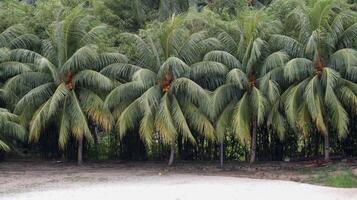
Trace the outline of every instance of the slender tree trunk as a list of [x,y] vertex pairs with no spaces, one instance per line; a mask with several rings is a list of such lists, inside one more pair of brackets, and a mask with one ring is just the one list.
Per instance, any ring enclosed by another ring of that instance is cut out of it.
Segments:
[[169,161],[168,165],[171,166],[173,164],[176,147],[175,149],[176,146],[175,141],[174,139],[171,144],[171,149]]
[[224,141],[221,141],[220,146],[220,166],[223,170],[224,153]]
[[78,154],[77,161],[78,165],[82,165],[82,161],[83,145],[83,136],[79,138],[78,141]]
[[182,159],[180,160],[184,159],[183,154],[183,142],[184,142],[181,135],[179,135],[178,140],[177,146],[178,150],[178,153],[179,159]]
[[61,157],[61,161],[63,162],[67,161],[66,160],[65,152],[63,150]]
[[324,157],[325,161],[329,161],[330,157],[329,156],[330,150],[329,139],[329,135],[330,134],[326,133],[324,135]]
[[98,128],[95,124],[93,130],[93,134],[94,144],[97,149],[97,147],[99,142],[98,135]]
[[254,163],[256,159],[256,148],[257,132],[257,124],[256,120],[253,120],[252,134],[251,145],[251,149],[250,164]]

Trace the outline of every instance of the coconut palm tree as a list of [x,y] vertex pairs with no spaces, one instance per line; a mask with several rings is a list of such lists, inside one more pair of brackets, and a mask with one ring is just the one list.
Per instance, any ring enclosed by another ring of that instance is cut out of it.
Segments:
[[19,124],[19,117],[11,113],[8,110],[1,108],[0,109],[0,150],[6,151],[10,151],[10,147],[4,142],[7,140],[11,138],[13,138],[23,140],[25,136],[25,128],[20,125]]
[[250,164],[256,160],[256,148],[257,128],[266,122],[274,128],[282,139],[286,128],[280,109],[280,88],[282,67],[288,58],[287,53],[272,48],[273,44],[268,44],[267,40],[271,34],[278,32],[279,22],[273,19],[263,11],[249,11],[242,14],[237,21],[228,26],[221,27],[219,32],[218,38],[222,43],[226,51],[214,51],[207,54],[205,59],[222,63],[229,68],[226,78],[226,82],[215,90],[211,99],[212,108],[210,114],[211,118],[216,121],[216,132],[222,145],[223,143],[224,135],[229,129],[233,129],[233,131],[243,144],[250,144]]
[[64,10],[60,12],[57,20],[49,31],[51,34],[48,39],[42,41],[40,53],[23,49],[15,49],[10,51],[10,57],[12,61],[22,62],[21,67],[24,72],[11,78],[6,82],[4,87],[8,92],[11,91],[20,99],[17,103],[14,112],[20,114],[22,118],[30,120],[29,135],[29,140],[35,142],[39,140],[44,128],[52,122],[58,123],[59,131],[58,143],[61,148],[65,147],[70,137],[74,137],[77,141],[78,145],[78,164],[82,164],[83,139],[92,140],[91,133],[87,123],[89,119],[100,126],[107,131],[111,129],[112,121],[110,112],[104,107],[104,103],[101,97],[102,91],[109,90],[113,87],[113,82],[108,78],[96,71],[102,67],[113,62],[118,62],[124,57],[120,54],[114,53],[102,53],[96,43],[100,42],[101,36],[106,29],[105,25],[93,26],[93,18],[80,6],[70,10]]
[[301,132],[305,135],[313,133],[312,128],[315,127],[324,137],[324,154],[325,160],[329,160],[329,134],[335,130],[340,138],[344,138],[348,131],[349,118],[346,109],[350,107],[350,111],[356,112],[357,94],[357,70],[356,66],[357,60],[357,52],[353,47],[357,37],[357,26],[356,15],[346,8],[342,1],[326,0],[320,0],[311,5],[302,5],[291,12],[287,17],[290,24],[294,25],[294,30],[298,30],[291,37],[279,35],[272,36],[272,42],[283,48],[289,53],[292,58],[284,67],[284,77],[292,84],[283,96],[285,100],[285,110],[289,123],[294,127],[296,131]]
[[139,127],[140,138],[149,146],[152,142],[153,135],[158,135],[162,142],[166,144],[171,144],[171,152],[169,161],[169,165],[173,164],[176,141],[180,133],[184,139],[196,144],[193,132],[198,133],[209,139],[214,140],[214,129],[208,118],[200,108],[208,98],[207,92],[190,78],[195,77],[200,77],[209,71],[213,76],[220,73],[224,67],[221,63],[206,61],[201,62],[204,54],[208,50],[215,39],[206,37],[206,32],[192,32],[184,26],[184,18],[174,16],[169,20],[158,27],[154,27],[143,31],[138,35],[134,34],[124,34],[125,38],[132,42],[136,53],[136,59],[131,63],[119,63],[108,66],[101,71],[104,75],[111,77],[123,83],[117,87],[108,95],[105,103],[111,111],[112,110],[117,121],[116,122],[117,131],[121,138],[131,129]]

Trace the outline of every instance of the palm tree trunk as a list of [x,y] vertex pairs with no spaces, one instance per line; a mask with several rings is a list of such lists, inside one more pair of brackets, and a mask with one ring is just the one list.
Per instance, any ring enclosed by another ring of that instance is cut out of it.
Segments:
[[176,143],[175,145],[175,140],[173,140],[171,144],[171,149],[169,161],[168,165],[171,166],[173,164],[175,152],[176,148],[175,147]]
[[329,158],[330,148],[329,141],[329,137],[328,133],[325,133],[324,136],[324,157],[325,161],[329,161],[330,157]]
[[83,136],[81,136],[78,140],[78,154],[77,161],[78,165],[82,165],[82,161],[83,145]]
[[220,146],[220,167],[223,168],[224,154],[224,141],[221,141]]
[[61,159],[62,162],[65,162],[66,160],[65,152],[62,152]]
[[256,148],[257,132],[257,124],[256,120],[253,120],[252,134],[251,145],[251,151],[250,164],[254,163],[256,159]]

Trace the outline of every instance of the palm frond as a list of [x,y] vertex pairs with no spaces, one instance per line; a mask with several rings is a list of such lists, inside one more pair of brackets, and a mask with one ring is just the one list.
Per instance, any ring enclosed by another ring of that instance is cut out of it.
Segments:
[[236,90],[238,89],[235,85],[231,84],[224,84],[216,89],[211,95],[209,98],[208,105],[205,105],[204,109],[208,110],[209,116],[212,121],[223,112],[224,108],[231,102],[234,102],[234,100],[238,100],[241,96],[242,91]]
[[298,109],[296,115],[297,115],[296,120],[296,125],[299,130],[299,133],[301,133],[306,137],[310,134],[313,126],[311,116],[306,102],[303,102],[301,106]]
[[52,116],[59,111],[60,107],[62,106],[65,101],[65,98],[70,95],[70,90],[68,90],[68,89],[64,83],[61,83],[51,95],[50,105],[49,108],[48,115],[51,116]]
[[50,103],[50,99],[47,101],[39,107],[33,116],[33,117],[30,124],[29,133],[29,141],[32,142],[37,142],[41,136],[42,130],[47,124],[49,120],[47,113],[48,113]]
[[309,80],[310,79],[307,79],[295,85],[290,86],[282,95],[283,103],[284,101],[285,110],[285,114],[290,125],[293,129],[297,129],[297,123],[296,125],[298,111],[300,107],[300,103],[304,101],[303,96],[303,92],[305,87]]
[[112,78],[121,81],[121,80],[130,81],[134,73],[142,68],[137,66],[125,63],[114,63],[102,69],[100,72],[101,73],[106,76],[110,78]]
[[42,57],[41,55],[33,51],[24,49],[15,49],[10,51],[10,60],[12,61],[16,61],[24,63],[34,63],[36,59],[41,59]]
[[107,132],[111,131],[112,125],[113,127],[114,120],[109,109],[104,106],[104,102],[103,101],[99,96],[90,90],[83,88],[79,90],[78,95],[79,102],[84,113],[94,122],[99,125]]
[[305,87],[304,97],[307,102],[307,104],[311,117],[319,131],[320,131],[324,134],[327,134],[327,128],[324,120],[322,108],[322,103],[323,103],[320,97],[321,91],[321,84],[317,76],[314,76]]
[[25,49],[29,49],[36,46],[40,44],[40,40],[36,35],[30,34],[24,34],[22,35],[17,37],[12,40],[11,41],[9,47],[12,49],[21,49],[19,48]]
[[310,76],[313,74],[314,70],[313,62],[311,60],[304,58],[295,58],[286,63],[286,64],[284,67],[284,76],[288,81],[292,82],[297,80],[301,80]]
[[340,34],[338,40],[339,38],[339,43],[342,44],[343,47],[351,47],[351,43],[352,44],[356,41],[357,33],[357,23],[355,22],[354,24],[350,26],[346,29],[345,29],[343,33]]
[[104,35],[108,30],[108,26],[103,24],[94,27],[89,31],[83,35],[79,42],[79,44],[83,45],[84,46],[88,44],[95,44],[101,40]]
[[71,122],[69,121],[71,120],[70,117],[67,112],[66,105],[66,100],[64,104],[64,109],[63,109],[61,118],[60,122],[59,133],[58,143],[60,148],[63,149],[67,145],[70,135]]
[[229,83],[233,84],[237,86],[241,89],[242,89],[248,86],[248,80],[247,76],[242,70],[238,69],[232,69],[227,75],[226,82]]
[[250,124],[252,117],[250,114],[250,109],[249,103],[250,105],[249,94],[245,93],[236,106],[236,107],[233,114],[233,126],[235,135],[239,138],[241,142],[245,144],[249,144],[251,139],[250,132]]
[[145,89],[141,83],[135,82],[131,82],[120,85],[111,91],[107,96],[105,102],[106,107],[107,107],[111,110],[123,102],[130,100],[133,100],[139,97],[144,93]]
[[332,68],[339,72],[345,77],[351,80],[357,81],[357,51],[354,49],[342,49],[335,52],[335,53],[331,55],[330,60],[331,64],[331,68]]
[[268,116],[267,123],[269,127],[276,131],[277,134],[280,140],[282,140],[285,138],[287,125],[286,120],[286,119],[282,113],[280,111],[280,107],[281,103],[280,100],[282,99],[280,99],[276,101],[272,107]]
[[157,65],[161,63],[157,63],[157,61],[154,55],[155,55],[150,45],[149,45],[139,36],[135,34],[127,33],[123,33],[124,38],[129,40],[130,41],[134,42],[134,46],[137,54],[138,54],[138,65],[142,66],[146,66],[151,69],[157,69]]
[[204,112],[203,112],[197,107],[193,104],[187,102],[182,106],[183,112],[188,122],[189,126],[194,131],[200,134],[206,138],[207,139],[213,141],[215,140],[215,131],[214,127],[212,123]]
[[202,61],[191,65],[190,78],[194,81],[198,83],[206,88],[215,88],[223,83],[225,75],[229,72],[226,66],[218,62],[210,61]]
[[10,151],[10,148],[6,143],[1,140],[0,141],[0,149],[6,152]]
[[188,125],[185,117],[180,105],[175,96],[173,96],[172,99],[172,104],[171,108],[172,118],[175,124],[178,129],[178,132],[180,132],[185,140],[189,140],[192,144],[195,144],[195,140]]
[[346,135],[348,131],[349,118],[347,113],[340,102],[335,93],[332,87],[328,86],[326,87],[325,96],[325,102],[328,109],[327,113],[331,116],[330,117],[332,123],[336,129],[338,134],[339,138],[344,138]]
[[259,84],[259,89],[264,95],[270,103],[272,105],[275,103],[280,96],[280,88],[278,83],[270,79],[267,79],[267,81],[261,82]]
[[24,109],[25,107],[30,106],[35,107],[39,106],[52,97],[52,95],[55,91],[55,86],[54,84],[50,82],[39,86],[31,90],[22,97],[16,105],[15,109],[15,113],[21,113]]
[[23,63],[11,61],[7,62],[4,62],[0,63],[0,73],[1,77],[3,77],[6,81],[6,79],[22,73],[28,72],[32,71],[31,67]]
[[65,62],[60,70],[64,74],[70,71],[72,72],[76,72],[85,69],[94,64],[97,59],[98,54],[97,53],[97,47],[93,45],[89,45],[82,47],[75,52],[73,54],[69,59]]
[[168,94],[166,93],[161,99],[160,105],[159,105],[155,120],[155,126],[157,130],[161,137],[160,137],[165,144],[169,144],[174,140],[175,140],[178,134],[178,133],[173,120],[171,110],[171,104],[169,100]]
[[272,46],[279,50],[281,49],[289,54],[290,56],[295,57],[299,57],[303,56],[303,49],[304,49],[300,42],[291,37],[285,35],[275,34],[270,37],[269,44],[270,44],[274,45]]
[[[246,70],[247,74],[251,73],[253,69],[253,67],[261,58],[265,52],[267,47],[267,45],[266,41],[265,41],[260,38],[258,38],[253,41],[252,46],[249,57],[248,61],[246,64]],[[243,64],[245,64],[244,61]]]
[[124,55],[120,53],[112,52],[106,52],[99,54],[98,58],[97,58],[95,66],[93,66],[96,71],[102,70],[103,68],[108,66],[112,64],[119,63],[128,63],[129,61],[129,59]]
[[5,83],[4,88],[7,91],[21,96],[34,88],[52,81],[52,77],[48,74],[47,73],[35,72],[26,72],[28,73],[23,73],[15,76],[11,78]]
[[153,113],[151,112],[145,112],[143,117],[140,122],[140,127],[139,131],[141,140],[144,141],[145,144],[149,146],[152,144],[152,139],[153,135],[155,132],[155,118]]
[[236,58],[231,54],[225,51],[221,51],[215,50],[216,51],[212,51],[206,54],[203,59],[205,61],[212,61],[224,64],[229,70],[236,68],[242,69],[242,65],[238,59]]
[[116,123],[116,127],[120,138],[123,138],[128,131],[133,129],[136,128],[139,123],[139,122],[143,115],[140,105],[140,99],[136,99],[128,105],[120,115],[120,116]]
[[144,88],[148,88],[152,86],[156,83],[157,79],[157,74],[148,69],[140,69],[134,73],[132,77],[132,81],[137,82],[143,85]]
[[190,69],[186,63],[180,59],[176,57],[169,57],[162,65],[159,70],[158,73],[158,77],[163,77],[167,74],[171,74],[175,79],[183,76],[187,75]]
[[217,139],[221,144],[223,142],[225,137],[229,131],[232,127],[231,125],[234,109],[235,102],[232,102],[226,106],[220,114],[217,120],[215,127],[215,131]]
[[197,62],[200,58],[205,49],[201,42],[202,41],[206,38],[207,33],[205,31],[201,31],[199,32],[198,32],[191,34],[185,42],[178,51],[178,54],[183,60],[184,61],[189,64]]
[[252,90],[250,97],[250,101],[251,105],[256,117],[257,117],[257,121],[258,125],[261,125],[263,123],[267,113],[268,113],[269,107],[269,106],[268,102],[266,98],[263,94],[258,88],[254,87]]
[[76,87],[93,88],[101,90],[108,91],[114,87],[112,80],[100,73],[93,70],[82,70],[74,76],[73,81],[73,82],[75,86]]
[[175,80],[172,86],[172,90],[176,95],[180,95],[180,98],[182,98],[189,102],[191,102],[197,105],[202,105],[207,102],[208,98],[208,95],[206,91],[201,87],[197,84],[191,80],[187,78],[180,78]]
[[85,138],[90,141],[94,140],[93,139],[90,130],[88,126],[87,118],[81,105],[79,101],[76,93],[72,90],[71,96],[67,99],[69,99],[69,104],[67,110],[71,120],[71,132],[76,139]]
[[[349,109],[353,114],[357,114],[357,93],[353,92],[348,86],[343,86],[337,90],[337,95],[338,97],[341,101],[344,104],[345,108],[349,108]],[[356,87],[357,89],[357,86]]]
[[60,81],[58,73],[58,71],[57,67],[50,62],[47,58],[43,57],[42,58],[36,59],[34,63],[36,67],[36,70],[40,72],[49,72],[51,74],[54,81],[54,82],[58,84]]
[[270,54],[264,61],[264,63],[261,70],[261,75],[264,75],[274,69],[281,67],[283,67],[287,61],[288,61],[289,57],[285,52],[280,51]]

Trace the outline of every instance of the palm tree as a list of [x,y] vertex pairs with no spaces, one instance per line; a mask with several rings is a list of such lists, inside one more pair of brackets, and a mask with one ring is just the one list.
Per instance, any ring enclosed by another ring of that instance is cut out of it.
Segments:
[[349,118],[345,108],[351,108],[350,110],[355,113],[357,100],[357,70],[356,66],[357,60],[357,52],[352,45],[353,45],[357,37],[357,25],[355,15],[349,9],[345,9],[341,1],[325,0],[320,0],[311,5],[304,5],[297,8],[288,15],[289,24],[293,24],[296,31],[291,37],[279,35],[272,36],[272,42],[281,47],[285,48],[292,58],[284,67],[284,77],[292,84],[283,95],[285,100],[285,111],[289,122],[295,130],[303,133],[304,135],[311,134],[313,126],[324,136],[324,147],[325,160],[329,160],[329,136],[332,131],[336,131],[340,139],[346,136],[348,130]]
[[[206,71],[210,71],[212,66],[222,64],[214,62],[199,62],[213,39],[207,37],[205,32],[192,32],[184,26],[184,18],[173,16],[171,19],[157,27],[142,31],[139,35],[124,33],[125,38],[132,42],[136,53],[136,58],[132,64],[126,63],[119,63],[108,66],[100,72],[107,76],[111,77],[123,83],[117,87],[108,95],[105,103],[109,109],[113,111],[116,121],[117,130],[121,138],[130,130],[139,127],[139,131],[140,137],[145,144],[151,145],[153,136],[157,134],[163,143],[167,144],[171,144],[171,149],[169,165],[173,164],[176,141],[179,134],[185,139],[195,144],[195,138],[191,131],[201,134],[209,139],[214,140],[214,129],[206,115],[200,108],[208,98],[206,91],[189,78],[193,76],[202,76]],[[153,39],[152,35],[157,36]]]
[[216,121],[216,132],[222,147],[224,136],[226,132],[231,128],[243,144],[250,144],[250,164],[256,160],[256,148],[257,128],[265,122],[277,131],[280,137],[283,138],[285,127],[284,119],[280,111],[280,88],[282,67],[289,57],[284,52],[275,49],[273,44],[268,44],[267,40],[270,35],[278,31],[279,22],[274,20],[263,11],[249,11],[242,14],[239,21],[236,21],[229,26],[221,27],[218,37],[227,51],[214,51],[206,55],[206,59],[222,63],[229,68],[225,83],[214,91],[211,103],[212,107],[210,116]]
[[11,113],[8,110],[1,108],[0,109],[0,150],[9,151],[10,147],[5,143],[6,140],[10,138],[14,138],[18,139],[23,140],[25,136],[25,128],[20,125],[19,124],[19,117]]
[[63,149],[71,136],[77,140],[78,146],[78,164],[82,164],[83,139],[92,140],[91,133],[87,123],[89,119],[102,127],[106,131],[110,131],[112,124],[111,113],[104,107],[104,103],[101,97],[103,91],[110,90],[113,86],[113,82],[108,78],[96,71],[102,67],[113,62],[118,62],[124,57],[120,54],[114,53],[101,53],[99,47],[94,44],[100,41],[100,37],[106,29],[105,25],[93,26],[92,17],[80,6],[69,11],[65,10],[60,13],[58,19],[53,25],[49,39],[42,41],[40,53],[23,49],[15,49],[9,52],[12,61],[22,62],[20,67],[24,72],[9,79],[4,86],[7,92],[11,92],[20,98],[15,107],[15,113],[19,113],[25,119],[30,120],[29,135],[29,140],[34,142],[38,141],[45,127],[52,121],[58,123],[59,131],[58,144]]

